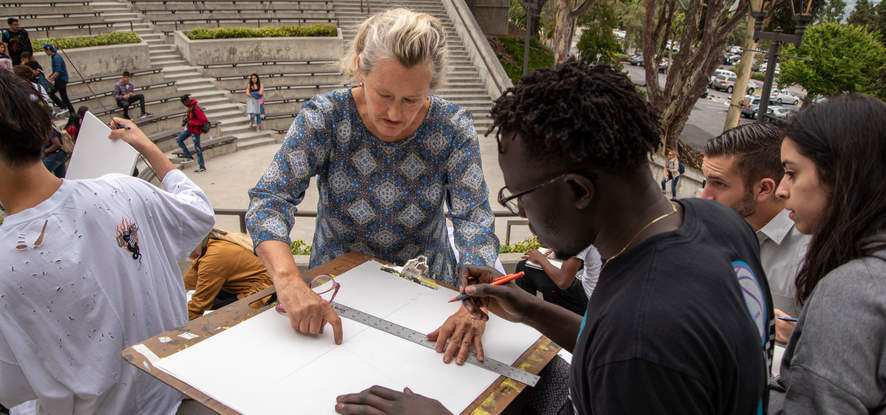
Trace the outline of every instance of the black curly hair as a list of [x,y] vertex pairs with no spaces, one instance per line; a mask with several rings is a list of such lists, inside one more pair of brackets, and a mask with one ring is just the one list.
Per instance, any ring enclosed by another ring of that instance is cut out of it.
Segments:
[[590,164],[612,170],[633,169],[648,161],[648,154],[658,148],[660,141],[658,116],[646,99],[639,94],[627,76],[606,65],[590,65],[571,59],[551,69],[539,69],[525,76],[516,87],[510,88],[496,101],[491,111],[493,122],[488,134],[498,129],[496,138],[501,139],[501,134],[513,134],[520,137],[527,150],[541,159],[555,161],[568,160],[570,164]]

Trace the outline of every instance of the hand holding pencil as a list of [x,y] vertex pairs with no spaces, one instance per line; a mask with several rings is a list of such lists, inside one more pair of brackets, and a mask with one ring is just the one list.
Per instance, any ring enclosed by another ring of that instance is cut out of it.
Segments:
[[513,284],[513,280],[519,277],[520,273],[504,276],[498,271],[491,267],[472,265],[467,265],[460,268],[460,290],[462,294],[458,298],[466,298],[463,302],[464,308],[476,318],[488,320],[487,310],[507,320],[514,322],[522,322],[527,310],[538,298]]
[[[500,285],[504,284],[521,277],[524,276],[524,271],[519,272],[514,274],[509,274],[498,278],[489,284],[491,285]],[[462,293],[450,300],[449,299],[449,303],[457,301],[462,301],[466,299],[470,298],[470,295]]]

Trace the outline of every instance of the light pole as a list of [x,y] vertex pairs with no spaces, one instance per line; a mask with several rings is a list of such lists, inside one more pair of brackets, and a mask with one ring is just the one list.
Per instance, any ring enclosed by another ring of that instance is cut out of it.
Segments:
[[751,0],[751,15],[755,20],[754,40],[758,42],[761,38],[773,41],[768,53],[767,66],[760,104],[757,114],[758,122],[766,122],[769,99],[780,47],[783,42],[793,43],[797,48],[801,45],[806,26],[813,20],[810,11],[812,0],[808,1],[806,9],[802,13],[797,13],[794,6],[794,0],[790,0],[793,13],[792,19],[795,24],[795,34],[785,34],[780,31],[766,32],[762,30],[763,23],[777,0]]
[[530,41],[531,37],[530,29],[534,27],[531,20],[534,19],[540,6],[538,0],[523,0],[523,4],[526,14],[526,30],[524,46],[523,66],[522,75],[524,77],[528,74],[529,70]]

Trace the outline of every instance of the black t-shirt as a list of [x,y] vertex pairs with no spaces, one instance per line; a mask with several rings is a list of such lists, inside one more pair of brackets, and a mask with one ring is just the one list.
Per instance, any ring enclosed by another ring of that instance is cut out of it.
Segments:
[[772,302],[759,258],[759,247],[753,232],[744,219],[719,203],[698,199],[685,199],[678,202],[684,207],[684,224],[679,230],[653,236],[610,262],[603,269],[584,318],[576,347],[570,375],[571,398],[578,414],[759,414],[766,405],[768,394],[766,386],[774,337]]
[[25,29],[20,28],[16,33],[9,30],[4,31],[3,41],[8,44],[10,54],[15,58],[20,57],[21,53],[25,51],[32,52],[32,49],[28,33]]

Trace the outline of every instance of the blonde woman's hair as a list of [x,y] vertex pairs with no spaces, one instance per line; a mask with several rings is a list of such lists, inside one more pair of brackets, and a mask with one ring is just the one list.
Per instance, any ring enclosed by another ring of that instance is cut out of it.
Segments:
[[[342,60],[342,71],[351,76],[355,82],[360,82],[360,75],[367,76],[378,62],[385,59],[393,58],[407,68],[429,61],[431,65],[431,79],[430,86],[432,90],[442,84],[445,72],[446,61],[445,32],[439,19],[425,13],[419,13],[403,8],[389,10],[373,15],[361,23],[349,52]],[[358,57],[360,62],[358,68]]]

